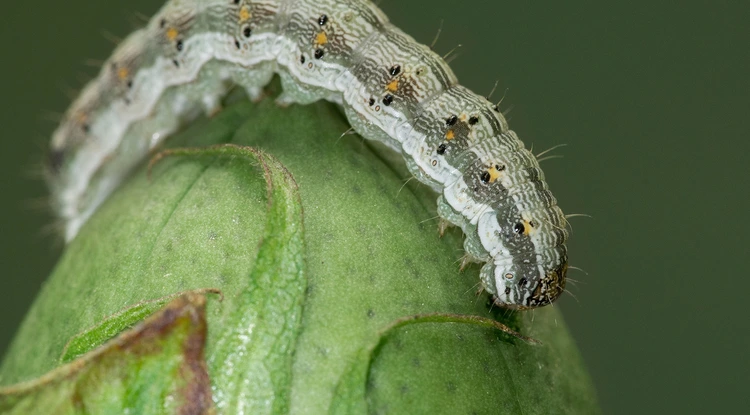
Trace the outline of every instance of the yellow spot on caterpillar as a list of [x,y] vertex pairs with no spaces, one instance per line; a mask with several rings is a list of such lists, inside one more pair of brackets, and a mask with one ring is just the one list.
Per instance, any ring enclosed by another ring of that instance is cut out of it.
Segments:
[[533,232],[535,231],[535,230],[532,224],[532,221],[530,221],[523,219],[522,221],[524,225],[524,235],[529,235]]
[[127,68],[120,68],[117,73],[117,77],[118,77],[120,81],[124,81],[128,78],[129,74],[129,72]]
[[239,23],[243,23],[247,21],[252,18],[252,15],[248,6],[246,5],[240,9],[239,14]]
[[455,138],[455,134],[453,130],[448,130],[445,135],[445,137],[447,140],[451,140]]
[[398,81],[399,80],[395,79],[389,83],[386,88],[390,91],[392,92],[396,92],[398,89]]
[[178,37],[179,33],[176,28],[169,28],[166,33],[166,36],[169,41],[173,41]]
[[323,30],[316,35],[315,40],[314,42],[316,46],[321,46],[325,45],[328,41],[326,33]]
[[502,174],[500,170],[498,170],[496,166],[492,166],[488,171],[490,178],[489,183],[494,183]]

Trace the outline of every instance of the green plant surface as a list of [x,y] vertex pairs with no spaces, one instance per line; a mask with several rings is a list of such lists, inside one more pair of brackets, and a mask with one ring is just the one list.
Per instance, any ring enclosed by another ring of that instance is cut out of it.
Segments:
[[187,293],[169,303],[140,324],[72,363],[64,365],[33,381],[7,388],[0,388],[0,414],[127,414],[186,414],[207,413],[212,405],[210,398],[210,384],[203,354],[206,336],[205,299],[200,293]]
[[[241,407],[255,413],[320,414],[350,408],[353,412],[392,413],[598,413],[595,394],[583,364],[557,308],[514,313],[489,307],[486,294],[477,296],[478,265],[459,273],[463,234],[456,228],[438,237],[434,192],[413,181],[403,185],[408,176],[400,156],[354,135],[340,137],[349,127],[337,107],[325,103],[279,108],[269,99],[259,103],[235,102],[210,119],[202,119],[168,142],[171,148],[195,148],[227,143],[259,149],[219,147],[196,151],[181,151],[154,164],[149,180],[145,164],[98,211],[69,246],[30,311],[0,369],[0,382],[5,385],[38,377],[55,368],[70,339],[133,306],[189,290],[216,288],[224,293],[224,301],[209,299],[207,307],[208,334],[206,356],[217,411],[229,414]],[[446,315],[466,315],[496,320],[543,343],[535,346],[498,330]],[[446,318],[410,319],[439,312]]]
[[[71,338],[65,346],[60,359],[60,363],[68,363],[103,344],[122,332],[133,327],[149,316],[157,312],[164,307],[172,300],[176,297],[183,294],[180,293],[151,301],[145,301],[128,307],[124,310],[112,316],[108,316],[104,320],[92,327],[85,330]],[[216,294],[220,294],[219,290],[200,290],[206,292],[212,292]]]

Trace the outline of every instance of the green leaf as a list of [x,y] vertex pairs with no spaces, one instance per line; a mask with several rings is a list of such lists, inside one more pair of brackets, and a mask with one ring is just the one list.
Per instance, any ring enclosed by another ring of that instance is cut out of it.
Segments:
[[[371,365],[375,354],[393,332],[404,326],[431,323],[461,323],[467,325],[475,325],[499,330],[512,335],[531,344],[540,344],[537,340],[525,337],[511,330],[506,326],[494,320],[470,315],[456,315],[436,313],[432,314],[411,316],[397,320],[384,330],[381,334],[373,343],[362,348],[358,353],[356,358],[342,376],[331,406],[330,413],[343,415],[353,413],[367,413],[367,404],[365,394],[367,390],[366,385],[370,372]],[[424,413],[433,413],[442,407],[423,409]],[[444,364],[446,360],[440,359],[440,365]],[[404,367],[410,366],[407,363]],[[416,366],[421,367],[421,363]]]
[[229,414],[251,413],[255,414],[287,413],[289,409],[289,397],[292,375],[292,359],[300,324],[304,294],[307,284],[303,271],[302,206],[297,186],[289,172],[274,158],[252,148],[228,144],[202,148],[169,150],[160,154],[159,158],[166,156],[213,156],[245,158],[248,162],[260,164],[267,186],[268,209],[265,228],[254,268],[229,313],[209,357],[213,383],[220,386],[215,389],[215,399],[221,412]]
[[203,356],[206,337],[205,298],[198,293],[189,293],[174,300],[158,312],[131,330],[123,333],[103,346],[73,362],[58,368],[34,381],[7,388],[0,388],[0,413],[6,414],[103,414],[107,413],[168,414],[207,414],[212,405],[208,375]]
[[[166,305],[177,296],[182,294],[181,293],[150,301],[146,301],[133,305],[114,315],[106,318],[98,324],[72,337],[64,347],[60,361],[62,363],[67,363],[103,344],[121,332],[133,327],[147,317],[155,313]],[[199,290],[200,291],[211,292],[221,294],[216,290]]]
[[[206,147],[224,142],[261,149],[268,167],[278,158],[299,187],[295,197],[291,177],[277,164],[276,185],[267,186],[268,172],[258,158],[234,149],[227,154],[172,156],[154,166],[151,182],[144,166],[103,205],[68,248],[28,315],[0,369],[1,384],[30,379],[54,368],[68,339],[129,306],[188,290],[214,287],[226,294],[224,302],[209,302],[207,310],[209,371],[218,413],[230,413],[241,405],[260,413],[325,413],[345,406],[373,412],[419,413],[428,408],[435,413],[598,413],[593,388],[557,308],[515,313],[489,308],[486,295],[477,296],[478,266],[458,272],[463,237],[459,229],[450,230],[442,239],[437,236],[435,193],[413,181],[403,185],[409,176],[400,157],[379,145],[353,136],[340,137],[349,127],[338,109],[327,103],[279,108],[268,99],[260,103],[236,102],[211,119],[201,120],[170,141],[170,147]],[[465,323],[417,321],[400,327],[401,318],[435,313],[476,316],[499,321],[544,343],[535,347],[498,330]],[[358,369],[359,380],[349,381]]]

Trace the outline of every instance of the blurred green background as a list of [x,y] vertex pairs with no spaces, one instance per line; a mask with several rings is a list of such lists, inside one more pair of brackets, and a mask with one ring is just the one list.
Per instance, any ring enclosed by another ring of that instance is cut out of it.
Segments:
[[[605,413],[729,413],[747,408],[746,386],[750,384],[749,329],[746,300],[750,283],[742,265],[747,249],[748,168],[746,162],[749,146],[750,3],[713,2],[709,7],[686,2],[677,6],[641,1],[606,6],[598,2],[557,2],[553,5],[506,1],[413,0],[408,2],[384,1],[381,5],[393,22],[420,41],[429,45],[444,18],[443,31],[434,49],[443,54],[462,44],[451,64],[462,83],[486,95],[498,79],[497,99],[508,91],[502,107],[511,109],[510,124],[536,152],[564,142],[569,145],[554,152],[566,157],[542,163],[547,177],[565,213],[589,213],[594,219],[575,218],[570,250],[572,264],[584,268],[589,275],[573,271],[571,277],[579,281],[559,303],[592,375]],[[85,65],[86,60],[104,60],[114,47],[110,38],[123,36],[142,23],[137,14],[150,15],[162,4],[157,1],[102,2],[38,0],[32,3],[10,2],[4,6],[0,38],[4,59],[0,69],[1,123],[3,133],[0,246],[2,289],[0,299],[0,356],[61,251],[61,241],[44,230],[53,220],[45,207],[46,188],[38,176],[38,165],[54,124],[54,113],[63,113],[69,101],[66,92],[78,88],[98,70]]]

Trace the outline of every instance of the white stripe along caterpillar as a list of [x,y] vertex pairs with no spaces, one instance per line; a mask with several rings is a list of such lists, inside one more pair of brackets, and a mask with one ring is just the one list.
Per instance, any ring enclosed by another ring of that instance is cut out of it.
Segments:
[[232,85],[240,85],[255,99],[276,72],[280,75],[284,91],[278,99],[281,103],[309,103],[322,99],[341,104],[354,130],[366,138],[381,141],[403,154],[411,174],[439,193],[438,214],[444,219],[461,227],[466,235],[465,248],[469,259],[486,263],[481,270],[481,281],[498,305],[511,308],[531,308],[549,304],[563,292],[567,267],[566,220],[547,186],[537,160],[509,128],[497,105],[459,85],[448,64],[431,50],[389,23],[386,17],[370,0],[171,0],[144,27],[128,36],[109,58],[96,79],[89,83],[67,111],[65,118],[53,135],[47,170],[56,210],[65,224],[65,238],[70,241],[90,215],[128,173],[154,147],[202,111],[218,111],[219,102]]

